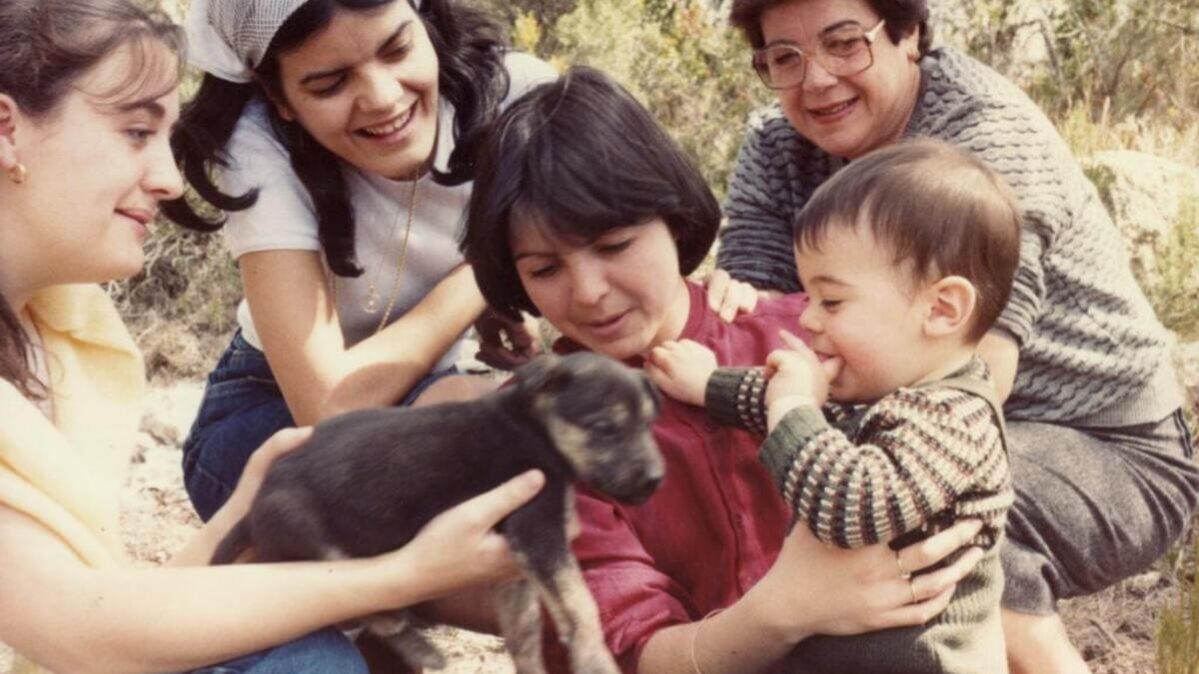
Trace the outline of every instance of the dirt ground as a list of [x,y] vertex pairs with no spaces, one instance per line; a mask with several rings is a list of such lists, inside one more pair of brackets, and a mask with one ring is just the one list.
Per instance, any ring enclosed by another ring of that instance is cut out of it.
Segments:
[[[184,543],[198,524],[182,487],[179,448],[199,404],[203,382],[186,380],[153,386],[122,502],[122,522],[127,549],[136,563],[146,565],[162,563]],[[1137,674],[1154,672],[1156,652],[1154,642],[1157,619],[1162,606],[1176,604],[1180,593],[1170,561],[1162,560],[1154,571],[1138,576],[1098,595],[1063,603],[1062,612],[1072,636],[1096,674]],[[498,638],[447,628],[438,628],[431,633],[449,658],[448,674],[510,674],[513,670]],[[10,669],[11,655],[0,644],[0,674],[6,674]]]

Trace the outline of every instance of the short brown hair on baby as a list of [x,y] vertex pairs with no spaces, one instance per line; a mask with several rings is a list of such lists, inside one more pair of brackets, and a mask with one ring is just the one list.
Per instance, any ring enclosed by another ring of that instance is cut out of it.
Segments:
[[919,279],[925,280],[957,275],[973,283],[978,296],[975,314],[968,338],[977,342],[993,325],[1008,301],[1018,263],[1022,216],[1013,191],[1002,178],[970,153],[941,141],[922,139],[898,143],[875,151],[850,163],[822,185],[794,221],[794,239],[797,249],[818,250],[825,235],[833,227],[868,226],[875,239],[893,252],[895,265],[909,263]]

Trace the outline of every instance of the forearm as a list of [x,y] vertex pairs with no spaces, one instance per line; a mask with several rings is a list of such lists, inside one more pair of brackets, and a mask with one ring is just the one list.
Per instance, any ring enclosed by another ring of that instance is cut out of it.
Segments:
[[226,505],[216,512],[212,518],[204,524],[184,547],[177,551],[166,564],[170,566],[181,567],[192,566],[208,566],[218,544],[233,526],[246,513],[247,507],[240,507],[231,499]]
[[244,254],[238,261],[249,307],[265,354],[294,419],[301,425],[310,425],[327,417],[350,410],[391,405],[402,399],[435,365],[481,312],[484,304],[470,268],[464,264],[449,273],[414,306],[381,331],[347,348],[331,285],[318,254],[314,251],[273,250]]
[[339,374],[328,388],[312,422],[350,410],[391,405],[402,399],[416,384],[430,372],[449,349],[483,311],[485,303],[475,284],[473,273],[468,266],[462,266],[444,279],[418,304],[382,331],[345,350],[340,361]]
[[283,643],[319,628],[391,606],[412,603],[425,598],[417,587],[381,588],[368,571],[371,559],[322,563],[211,567],[64,571],[51,565],[26,581],[43,590],[21,608],[21,624],[14,635],[5,635],[23,651],[61,674],[76,672],[102,672],[106,673],[180,671],[218,662]]
[[[312,297],[302,290],[289,295],[275,284],[258,280],[273,271],[273,266],[243,263],[243,275],[247,281],[247,291],[265,352],[294,419],[301,425],[311,425],[329,417],[352,410],[393,405],[399,401],[429,372],[483,310],[484,303],[469,267],[463,265],[444,278],[418,304],[381,331],[347,349],[330,297],[319,288]],[[298,283],[324,283],[311,272],[299,274]],[[263,301],[270,305],[276,296],[292,302],[290,306],[261,307]]]
[[769,609],[762,601],[765,594],[755,587],[735,604],[704,620],[666,628],[653,635],[644,647],[638,666],[638,674],[696,674],[697,669],[704,674],[753,674],[764,671],[781,659],[808,633],[787,628],[769,619]]

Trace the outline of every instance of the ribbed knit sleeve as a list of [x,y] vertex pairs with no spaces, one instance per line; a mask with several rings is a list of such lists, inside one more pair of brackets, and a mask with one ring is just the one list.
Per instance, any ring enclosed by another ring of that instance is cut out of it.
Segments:
[[740,428],[765,437],[767,430],[765,400],[766,380],[762,368],[719,368],[711,376],[706,387],[704,404],[710,418],[718,424]]
[[868,410],[851,436],[827,424],[814,408],[801,408],[788,413],[769,435],[759,455],[781,482],[784,499],[821,541],[848,548],[889,541],[909,531],[919,529],[947,511],[958,515],[982,515],[992,541],[1002,529],[1003,518],[1012,500],[1006,456],[1000,431],[989,403],[978,397],[956,389],[924,387],[892,393]]

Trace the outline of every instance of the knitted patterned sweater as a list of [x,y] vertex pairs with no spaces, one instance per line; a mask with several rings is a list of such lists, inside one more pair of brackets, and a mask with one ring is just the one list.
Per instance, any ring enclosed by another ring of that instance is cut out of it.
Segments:
[[[964,517],[980,517],[985,523],[977,543],[989,548],[998,539],[1013,498],[1000,416],[985,363],[977,357],[944,380],[893,392],[871,406],[848,407],[829,403],[821,410],[804,406],[787,413],[762,444],[759,456],[776,481],[787,503],[821,541],[849,548],[891,541],[913,531],[912,538],[922,538]],[[761,433],[765,430],[764,382],[761,369],[722,368],[712,376],[705,393],[705,406],[713,420]]]
[[[1181,405],[1180,391],[1168,356],[1167,335],[1132,276],[1121,237],[1092,185],[1051,123],[1021,90],[988,67],[950,48],[937,48],[922,58],[920,97],[904,135],[937,138],[971,151],[1010,183],[1018,195],[1025,220],[1019,265],[1011,298],[996,327],[1020,344],[1019,364],[1013,390],[1004,407],[1008,420],[1035,420],[1082,426],[1126,426],[1159,420]],[[731,180],[717,264],[735,277],[761,287],[798,291],[791,225],[815,189],[847,162],[829,155],[800,135],[775,104],[753,115]]]

